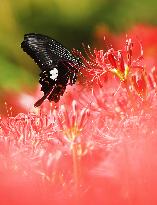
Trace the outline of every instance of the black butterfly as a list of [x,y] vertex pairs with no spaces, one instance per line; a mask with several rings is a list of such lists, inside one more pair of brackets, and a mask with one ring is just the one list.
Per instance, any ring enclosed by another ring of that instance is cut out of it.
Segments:
[[77,75],[82,64],[79,58],[77,58],[71,54],[72,53],[68,50],[61,44],[55,40],[47,36],[39,34],[29,33],[31,34],[25,34],[24,39],[24,40],[21,44],[21,48],[23,48],[24,52],[31,56],[40,68],[41,70],[39,82],[41,85],[41,89],[44,93],[44,96],[40,99],[34,104],[35,107],[40,106],[46,98],[50,101],[58,102],[60,98],[60,96],[64,94],[67,85],[69,80],[71,85],[75,83],[77,79]]

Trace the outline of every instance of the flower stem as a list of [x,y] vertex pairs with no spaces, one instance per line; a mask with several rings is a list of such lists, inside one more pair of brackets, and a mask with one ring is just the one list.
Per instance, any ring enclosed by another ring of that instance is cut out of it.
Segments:
[[79,145],[74,143],[72,146],[72,152],[73,168],[74,180],[75,186],[75,190],[76,204],[79,204],[80,198],[79,188],[80,186],[80,156],[78,154]]

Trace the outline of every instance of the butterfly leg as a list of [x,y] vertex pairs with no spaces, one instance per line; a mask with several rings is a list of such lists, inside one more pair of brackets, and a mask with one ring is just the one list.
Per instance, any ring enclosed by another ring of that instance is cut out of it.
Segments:
[[53,88],[49,89],[49,91],[48,92],[44,94],[44,96],[37,101],[34,105],[34,107],[39,107],[47,97],[50,93],[52,89]]

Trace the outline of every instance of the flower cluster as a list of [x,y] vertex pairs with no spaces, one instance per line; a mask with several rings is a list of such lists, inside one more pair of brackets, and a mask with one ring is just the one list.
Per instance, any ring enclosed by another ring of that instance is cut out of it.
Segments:
[[[73,50],[73,53],[81,59],[84,65],[82,68],[78,83],[73,86],[67,86],[67,91],[58,104],[44,102],[40,109],[35,108],[26,114],[21,113],[14,117],[1,117],[0,122],[0,184],[3,196],[1,200],[3,204],[53,204],[57,205],[62,204],[78,205],[83,204],[106,204],[110,205],[117,204],[129,204],[140,205],[150,204],[155,205],[157,202],[156,191],[157,177],[156,171],[157,165],[156,159],[157,129],[157,99],[156,95],[157,79],[157,71],[155,65],[151,67],[147,68],[148,60],[145,61],[144,50],[142,44],[139,40],[127,37],[122,48],[117,50],[112,47],[105,51],[96,49],[92,52],[90,47],[85,48],[85,56],[77,50]],[[13,193],[10,197],[6,199],[5,194],[5,190]],[[19,199],[17,193],[23,195],[23,199]]]

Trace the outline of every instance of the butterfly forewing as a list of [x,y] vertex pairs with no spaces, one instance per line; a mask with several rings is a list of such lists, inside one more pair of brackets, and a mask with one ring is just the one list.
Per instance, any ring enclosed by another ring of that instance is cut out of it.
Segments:
[[81,62],[75,57],[61,44],[55,40],[47,36],[39,34],[27,34],[24,36],[24,40],[21,44],[21,46],[26,53],[31,56],[38,65],[39,66],[41,70],[39,82],[41,85],[41,89],[44,93],[44,96],[34,104],[37,106],[41,105],[43,101],[47,98],[50,101],[58,102],[60,98],[61,95],[63,95],[69,80],[71,85],[75,83],[76,82],[78,70],[81,65]]

